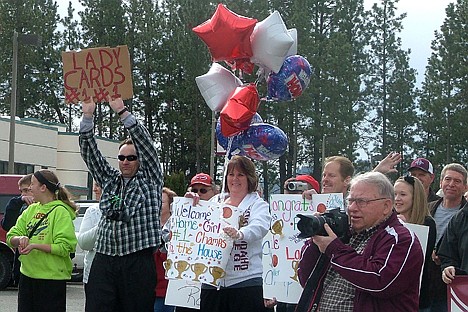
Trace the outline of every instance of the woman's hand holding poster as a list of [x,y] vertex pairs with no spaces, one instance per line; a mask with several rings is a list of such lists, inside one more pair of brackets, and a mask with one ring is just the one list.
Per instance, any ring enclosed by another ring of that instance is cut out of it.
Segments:
[[234,242],[224,233],[223,228],[230,226],[239,229],[239,213],[237,208],[229,205],[205,201],[200,201],[198,205],[192,206],[192,199],[180,197],[175,197],[172,206],[172,215],[170,221],[170,240],[167,245],[168,257],[164,264],[166,272],[166,279],[180,279],[200,282],[217,286],[225,275],[225,269]]

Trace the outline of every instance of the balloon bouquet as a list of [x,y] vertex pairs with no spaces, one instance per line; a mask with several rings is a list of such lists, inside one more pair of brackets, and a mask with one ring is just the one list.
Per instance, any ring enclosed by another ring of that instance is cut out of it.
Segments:
[[300,96],[309,83],[312,68],[304,57],[297,55],[297,33],[295,29],[287,29],[279,13],[276,11],[259,23],[256,19],[241,16],[231,11],[224,4],[219,4],[213,16],[209,20],[191,29],[207,44],[214,62],[206,74],[196,77],[196,82],[203,97],[212,111],[220,113],[216,128],[216,135],[219,143],[226,151],[227,157],[237,154],[246,156],[256,160],[275,160],[285,153],[288,143],[285,133],[278,127],[265,123],[257,112],[261,100],[255,83],[245,84],[230,70],[215,62],[225,61],[233,71],[237,70],[248,74],[252,73],[256,64],[259,68],[257,82],[265,78],[267,85],[267,100],[290,101]]

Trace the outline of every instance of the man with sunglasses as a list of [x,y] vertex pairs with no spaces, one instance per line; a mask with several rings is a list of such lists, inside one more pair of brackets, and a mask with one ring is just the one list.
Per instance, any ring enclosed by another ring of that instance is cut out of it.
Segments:
[[394,210],[394,188],[386,176],[378,172],[370,172],[356,176],[351,180],[349,193],[346,199],[350,223],[349,242],[343,242],[332,230],[328,224],[323,225],[328,236],[313,235],[312,242],[304,252],[298,272],[299,280],[304,289],[296,311],[388,311],[417,311],[419,303],[419,282],[423,259],[422,249],[417,237],[400,222]]
[[214,195],[218,194],[216,186],[213,182],[211,177],[208,174],[204,173],[197,173],[191,180],[189,187],[189,191],[198,194],[201,200],[210,200]]
[[160,228],[160,214],[163,178],[156,148],[148,132],[125,107],[121,98],[113,99],[108,98],[111,109],[117,114],[130,135],[120,146],[118,155],[119,171],[110,165],[99,150],[93,132],[93,115],[96,105],[92,100],[82,103],[83,117],[80,126],[80,148],[82,157],[96,182],[102,187],[100,206],[103,215],[97,229],[96,252],[88,279],[85,310],[90,312],[115,311],[139,311],[148,312],[153,311],[155,296],[156,273],[152,250],[161,245]]

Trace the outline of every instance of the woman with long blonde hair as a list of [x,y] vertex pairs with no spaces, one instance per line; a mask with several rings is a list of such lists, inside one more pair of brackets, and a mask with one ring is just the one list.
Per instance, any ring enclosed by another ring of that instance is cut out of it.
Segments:
[[428,208],[427,197],[422,184],[418,179],[411,176],[407,176],[398,178],[394,185],[395,195],[395,209],[403,221],[414,224],[424,225],[429,227],[429,234],[426,248],[425,261],[421,286],[420,293],[419,307],[420,311],[427,308],[430,303],[429,296],[430,281],[428,280],[427,263],[432,260],[431,256],[435,245],[436,237],[436,225],[434,220],[431,216]]

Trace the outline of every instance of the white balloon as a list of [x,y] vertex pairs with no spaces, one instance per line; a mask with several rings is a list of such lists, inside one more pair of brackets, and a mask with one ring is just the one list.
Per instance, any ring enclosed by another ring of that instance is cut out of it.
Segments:
[[261,22],[257,23],[251,36],[251,42],[253,55],[251,61],[262,67],[264,67],[277,73],[281,68],[287,54],[294,42],[294,40],[289,33],[278,11],[276,11]]
[[242,85],[242,81],[226,68],[217,63],[213,63],[209,71],[205,74],[195,78],[198,87],[205,101],[212,111],[218,112],[222,110],[230,96],[236,88]]
[[297,53],[297,30],[294,28],[290,29],[288,29],[288,31],[289,35],[293,38],[294,42],[291,46],[286,55],[286,57],[289,56],[296,55]]

